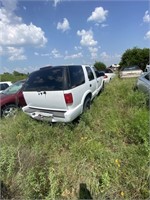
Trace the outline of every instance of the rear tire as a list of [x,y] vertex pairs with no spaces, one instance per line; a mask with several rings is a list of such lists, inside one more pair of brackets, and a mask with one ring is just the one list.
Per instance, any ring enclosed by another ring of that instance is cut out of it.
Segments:
[[83,108],[83,112],[88,111],[86,110],[90,109],[91,103],[91,98],[89,97],[87,97],[84,102]]
[[83,106],[83,110],[81,114],[82,115],[80,115],[75,119],[73,121],[74,124],[78,124],[83,113],[84,113],[88,110],[90,109],[91,104],[91,100],[90,96],[87,96],[84,102]]

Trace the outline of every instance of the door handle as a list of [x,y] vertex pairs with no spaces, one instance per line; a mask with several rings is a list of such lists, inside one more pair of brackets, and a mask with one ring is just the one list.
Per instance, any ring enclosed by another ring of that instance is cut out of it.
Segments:
[[90,84],[90,87],[92,87],[92,84]]

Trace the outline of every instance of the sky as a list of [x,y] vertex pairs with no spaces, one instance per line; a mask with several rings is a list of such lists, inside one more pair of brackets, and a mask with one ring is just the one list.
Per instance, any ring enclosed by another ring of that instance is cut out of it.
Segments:
[[96,62],[103,62],[107,67],[113,64],[118,64],[120,61],[123,54],[127,49],[131,49],[135,47],[140,48],[150,48],[150,6],[148,0],[74,0],[0,0],[0,73],[17,71],[23,73],[30,73],[42,67],[49,65],[78,64],[93,64]]

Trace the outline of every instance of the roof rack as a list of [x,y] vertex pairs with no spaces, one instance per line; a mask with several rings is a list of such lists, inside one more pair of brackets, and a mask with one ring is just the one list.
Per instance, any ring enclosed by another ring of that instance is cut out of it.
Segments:
[[48,68],[52,68],[54,66],[48,65],[50,66],[41,67],[40,70],[47,69]]

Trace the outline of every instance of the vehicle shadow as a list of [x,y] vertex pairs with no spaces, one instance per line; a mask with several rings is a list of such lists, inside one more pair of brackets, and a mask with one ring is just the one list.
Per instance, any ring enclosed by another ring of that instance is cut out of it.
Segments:
[[0,199],[2,200],[7,199],[11,199],[11,193],[8,185],[7,185],[2,181],[0,179],[0,191],[1,189],[0,194]]
[[89,190],[87,187],[88,186],[84,183],[82,183],[80,184],[79,193],[79,200],[85,199],[92,200],[93,199]]

